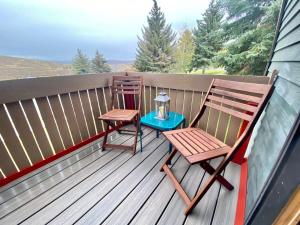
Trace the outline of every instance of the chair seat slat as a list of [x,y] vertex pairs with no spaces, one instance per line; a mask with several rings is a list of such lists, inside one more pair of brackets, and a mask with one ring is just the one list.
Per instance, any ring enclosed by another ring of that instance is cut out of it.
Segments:
[[218,139],[212,136],[200,129],[197,129],[197,132],[201,133],[203,135],[207,138],[209,139],[218,145],[222,147],[228,146],[227,145]]
[[204,152],[209,150],[205,145],[201,144],[201,143],[198,139],[191,135],[190,136],[191,132],[185,133],[184,131],[183,133],[179,133],[179,135],[184,136],[184,138],[190,142],[198,152]]
[[213,147],[207,143],[202,140],[201,137],[199,140],[199,137],[192,132],[190,132],[185,135],[190,135],[190,136],[198,141],[197,144],[198,145],[205,151],[208,151],[212,149]]
[[204,151],[196,145],[190,138],[185,136],[186,135],[182,135],[185,133],[180,133],[178,134],[174,134],[180,136],[180,138],[186,142],[190,147],[191,150],[190,151],[194,154],[200,153]]
[[226,155],[230,150],[230,148],[228,147],[225,147],[221,148],[206,152],[205,153],[195,154],[187,157],[187,159],[191,164],[196,163],[207,160],[207,159],[211,159]]
[[221,147],[218,145],[213,141],[209,139],[204,135],[201,133],[197,131],[199,130],[194,130],[192,133],[202,140],[202,143],[207,145],[208,146],[212,146],[208,148],[210,148],[210,150]]
[[192,153],[190,154],[197,154],[198,152],[187,142],[178,134],[174,134],[173,136],[180,142],[180,144],[190,152]]
[[181,143],[172,135],[167,135],[167,137],[172,144],[185,156],[193,155],[192,154],[192,153],[187,150],[189,149],[187,149],[181,145]]

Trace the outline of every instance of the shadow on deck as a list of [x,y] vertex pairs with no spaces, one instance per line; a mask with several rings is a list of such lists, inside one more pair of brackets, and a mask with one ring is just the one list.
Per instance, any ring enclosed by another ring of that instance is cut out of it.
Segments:
[[[143,144],[144,148],[141,154],[139,147],[134,157],[129,151],[117,150],[100,151],[101,139],[55,161],[1,188],[0,189],[0,224],[106,224],[168,224],[172,225],[179,224],[234,224],[235,211],[239,187],[240,167],[234,163],[230,163],[225,172],[225,176],[235,187],[234,191],[228,192],[216,182],[197,206],[190,216],[186,217],[184,213],[185,206],[169,180],[159,169],[168,152],[168,144],[162,135],[157,139],[155,131],[144,127]],[[190,196],[195,195],[196,191],[207,176],[199,165],[190,166],[182,157],[177,156],[173,161],[174,169],[176,176],[180,180]],[[132,136],[118,134],[114,132],[108,140],[116,144],[129,144],[133,141]],[[212,165],[216,164],[218,159],[211,161]]]

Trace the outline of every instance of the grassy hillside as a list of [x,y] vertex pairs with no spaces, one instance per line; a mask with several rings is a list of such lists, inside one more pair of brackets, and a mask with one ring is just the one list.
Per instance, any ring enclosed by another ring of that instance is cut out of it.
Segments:
[[[46,61],[29,59],[14,57],[4,56],[0,56],[0,80],[20,79],[22,78],[31,77],[54,76],[69,75],[74,74],[71,64],[65,64]],[[134,61],[122,61],[112,60],[107,63],[111,66],[113,72],[128,71],[135,71],[132,65]]]
[[64,75],[68,75],[73,74],[71,67],[71,65],[66,64],[62,64],[44,61],[27,59],[21,58],[4,56],[0,56],[0,80],[17,79],[28,77],[54,76]]

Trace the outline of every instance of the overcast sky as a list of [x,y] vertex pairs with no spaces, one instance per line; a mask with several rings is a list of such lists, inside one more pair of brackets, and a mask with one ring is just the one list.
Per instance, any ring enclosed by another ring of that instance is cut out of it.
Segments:
[[[137,35],[140,35],[142,26],[146,24],[146,18],[153,4],[152,0],[0,0],[0,55],[6,55],[40,59],[58,61],[71,61],[78,47],[91,58],[94,54],[96,49],[103,53],[106,58],[112,60],[131,60],[135,58],[137,39]],[[208,6],[210,0],[158,0],[158,4],[162,9],[165,14],[168,23],[171,23],[174,30],[178,32],[185,27],[193,28],[196,24],[196,20],[201,18],[201,15]]]

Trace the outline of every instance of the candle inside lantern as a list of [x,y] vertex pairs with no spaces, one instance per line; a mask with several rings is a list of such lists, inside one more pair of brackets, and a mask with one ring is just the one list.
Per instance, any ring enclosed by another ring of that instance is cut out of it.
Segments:
[[168,119],[169,115],[169,113],[170,97],[164,92],[160,92],[159,94],[154,100],[156,103],[156,118],[161,120],[165,120]]

